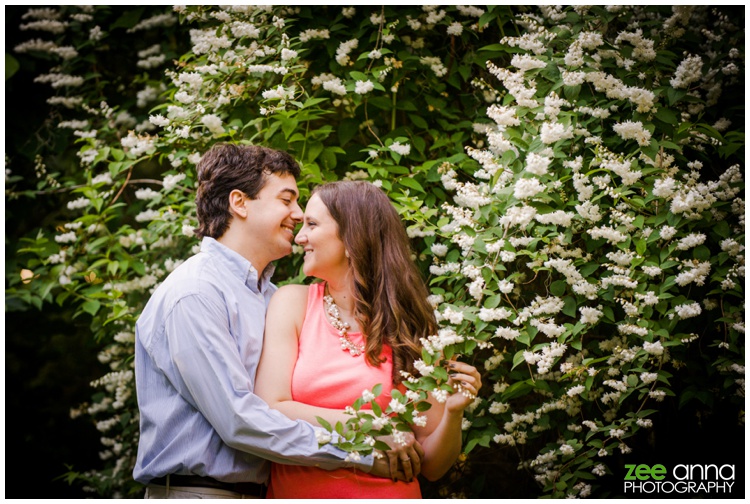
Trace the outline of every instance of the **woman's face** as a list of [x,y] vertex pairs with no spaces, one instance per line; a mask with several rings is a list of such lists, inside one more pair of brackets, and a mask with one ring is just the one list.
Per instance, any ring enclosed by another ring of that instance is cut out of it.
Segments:
[[323,202],[317,195],[312,195],[305,210],[303,224],[295,239],[296,243],[303,247],[305,253],[303,270],[306,276],[312,276],[326,280],[334,280],[342,277],[348,272],[348,261],[345,255],[345,245],[338,235],[339,227]]

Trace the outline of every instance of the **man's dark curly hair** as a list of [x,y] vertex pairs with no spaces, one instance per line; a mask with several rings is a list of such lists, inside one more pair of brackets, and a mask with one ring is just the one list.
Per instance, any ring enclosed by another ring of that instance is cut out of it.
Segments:
[[198,184],[196,203],[199,226],[195,232],[200,238],[205,237],[220,238],[226,231],[232,217],[229,211],[229,193],[235,189],[242,191],[251,199],[255,199],[264,186],[269,174],[300,176],[300,167],[291,155],[285,152],[254,145],[237,145],[224,143],[215,145],[204,154],[197,166]]

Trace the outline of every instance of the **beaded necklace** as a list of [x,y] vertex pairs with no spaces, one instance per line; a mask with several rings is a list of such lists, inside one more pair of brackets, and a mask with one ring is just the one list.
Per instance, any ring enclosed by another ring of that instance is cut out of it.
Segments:
[[323,299],[325,304],[326,311],[330,318],[331,323],[338,332],[341,349],[349,352],[351,356],[356,357],[360,355],[364,352],[365,344],[357,345],[348,337],[349,324],[341,319],[339,307],[335,303],[331,295],[329,294],[325,294]]

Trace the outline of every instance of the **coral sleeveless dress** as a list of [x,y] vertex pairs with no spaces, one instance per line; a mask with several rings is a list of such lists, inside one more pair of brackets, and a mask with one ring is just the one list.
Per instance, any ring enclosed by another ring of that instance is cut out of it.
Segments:
[[[383,385],[383,393],[375,400],[385,411],[390,401],[390,394],[392,387],[392,352],[390,347],[384,347],[383,356],[388,360],[376,368],[368,365],[363,355],[354,357],[340,347],[338,333],[326,316],[323,298],[325,283],[310,285],[305,318],[299,339],[299,352],[292,379],[292,398],[296,401],[321,407],[343,410],[361,396],[363,391],[379,383]],[[305,498],[422,498],[419,484],[416,478],[410,483],[393,482],[389,479],[376,477],[355,469],[340,469],[329,471],[313,467],[277,464],[273,463],[268,498],[296,499]],[[357,345],[364,343],[363,334],[349,332],[349,337]]]

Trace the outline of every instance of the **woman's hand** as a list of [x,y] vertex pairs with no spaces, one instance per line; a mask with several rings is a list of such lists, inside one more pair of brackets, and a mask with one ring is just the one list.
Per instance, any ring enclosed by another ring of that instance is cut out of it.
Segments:
[[446,409],[450,412],[461,412],[473,402],[482,386],[480,373],[474,366],[453,360],[447,362],[448,366],[449,378],[448,384],[453,387],[454,392],[446,401]]
[[411,481],[415,477],[421,472],[421,466],[424,455],[424,451],[421,445],[417,442],[413,433],[409,432],[404,432],[402,437],[406,444],[402,444],[392,436],[379,437],[378,440],[384,442],[389,445],[391,449],[385,453],[389,463],[391,476],[394,481],[397,479],[396,475],[400,466],[407,481]]

